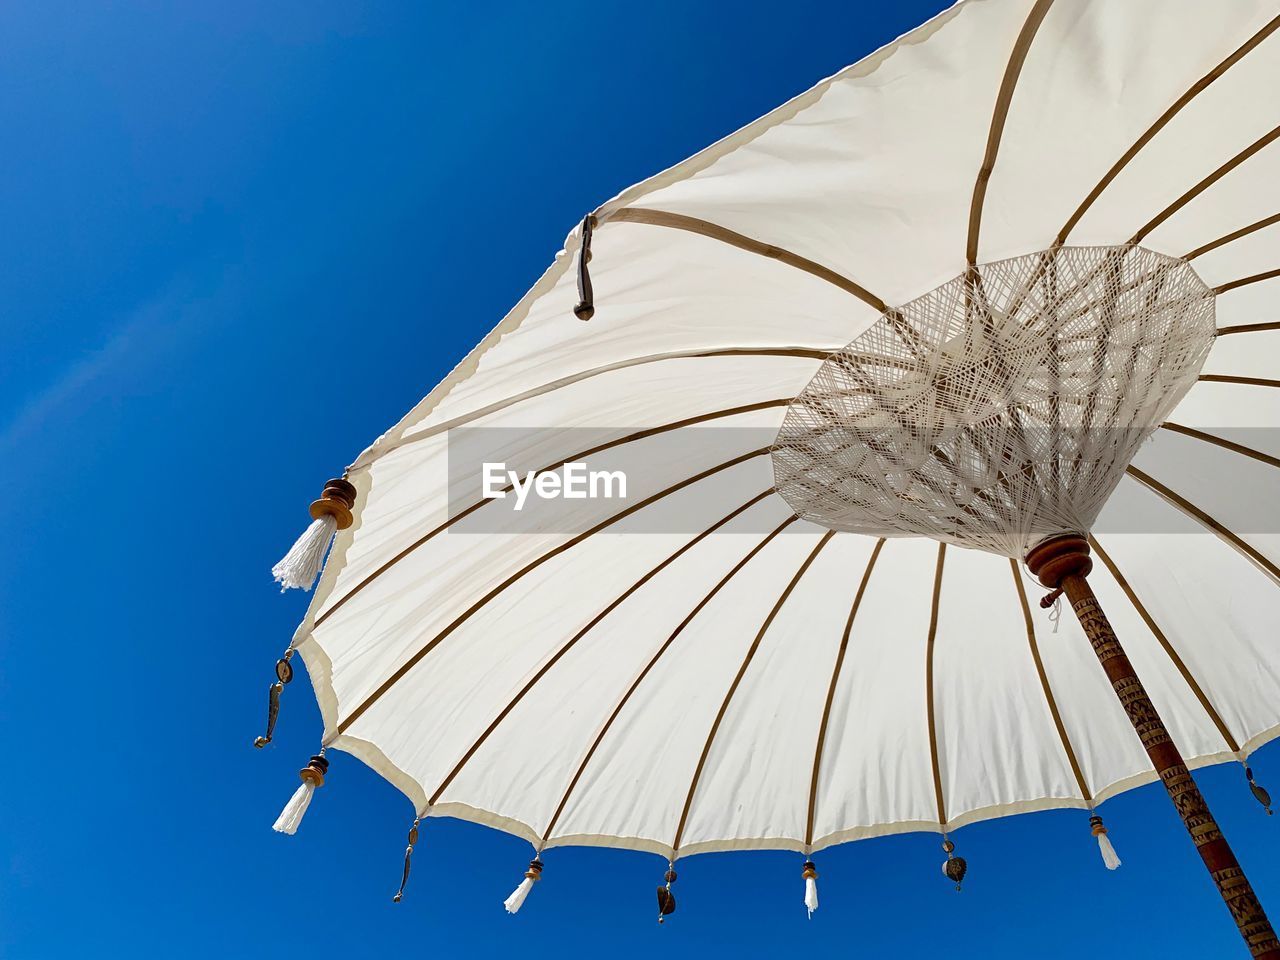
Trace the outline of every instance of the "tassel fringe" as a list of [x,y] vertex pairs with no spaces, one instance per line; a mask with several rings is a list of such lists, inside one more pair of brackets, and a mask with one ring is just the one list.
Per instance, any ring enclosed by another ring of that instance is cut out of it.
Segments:
[[331,514],[326,514],[314,520],[289,551],[272,569],[273,578],[282,585],[281,591],[291,588],[310,590],[322,568],[326,552],[338,527],[337,518]]
[[311,802],[315,789],[323,785],[329,764],[328,760],[323,756],[323,748],[320,753],[311,757],[307,765],[298,772],[302,783],[288,802],[273,826],[275,831],[289,835],[294,834]]
[[1102,859],[1107,870],[1115,870],[1121,866],[1122,862],[1118,856],[1108,836],[1108,832],[1101,817],[1095,815],[1090,818],[1091,830],[1093,834],[1097,839]]
[[805,880],[805,892],[804,901],[810,920],[813,913],[818,909],[819,901],[816,881],[818,877],[815,864],[811,861],[805,861],[803,868],[802,875]]
[[516,914],[524,902],[532,888],[533,882],[532,878],[526,877],[509,896],[504,902],[504,907],[509,914]]
[[539,879],[543,868],[541,860],[536,857],[531,862],[523,880],[504,902],[504,907],[509,914],[516,914],[524,903],[535,882]]
[[275,831],[289,835],[295,834],[310,803],[315,789],[315,784],[310,781],[304,781],[295,792],[272,827]]

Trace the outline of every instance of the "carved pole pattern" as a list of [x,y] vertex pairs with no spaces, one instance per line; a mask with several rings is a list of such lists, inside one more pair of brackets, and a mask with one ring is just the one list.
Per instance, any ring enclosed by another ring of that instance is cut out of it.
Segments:
[[1178,750],[1118,640],[1083,573],[1065,575],[1060,583],[1119,699],[1252,954],[1261,960],[1280,960],[1280,943],[1257,897],[1220,830]]

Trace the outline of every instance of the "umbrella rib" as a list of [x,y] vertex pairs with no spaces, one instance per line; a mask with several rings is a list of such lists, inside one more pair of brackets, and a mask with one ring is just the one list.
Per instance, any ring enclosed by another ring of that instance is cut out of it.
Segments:
[[616,704],[585,753],[558,804],[540,840],[539,849],[546,844],[579,781],[600,745],[635,691],[682,632],[732,578],[754,557],[759,553],[779,534],[799,518],[793,514],[767,535],[733,566],[692,609],[678,625],[650,659]]
[[774,492],[772,487],[753,497],[695,536],[652,568],[614,599],[556,651],[495,717],[480,736],[475,740],[429,798],[428,805],[433,806],[471,758],[508,715],[565,654],[612,612],[659,573],[706,538]]
[[628,507],[564,542],[527,564],[470,606],[405,662],[347,717],[337,725],[337,734],[343,734],[371,706],[437,645],[508,587],[545,562],[563,553],[602,530],[675,492],[740,463],[769,453],[769,448],[761,448],[740,455],[678,482]]
[[628,222],[673,228],[696,234],[782,263],[821,279],[856,297],[880,313],[886,312],[888,308],[884,301],[854,281],[825,266],[778,246],[757,240],[710,221],[677,213],[646,208],[623,207],[604,217],[605,222]]
[[1160,426],[1164,429],[1212,444],[1231,451],[1254,459],[1280,469],[1280,459],[1250,447],[1230,441],[1214,435],[1176,423],[1167,421]]
[[1214,294],[1220,294],[1250,284],[1275,278],[1280,276],[1280,268],[1276,268],[1268,271],[1263,272],[1219,285],[1213,288]]
[[971,267],[976,265],[981,221],[988,183],[993,171],[1015,88],[1032,42],[1051,5],[1054,0],[1037,0],[1024,23],[1011,51],[994,107],[983,160],[976,179],[971,202],[966,249],[967,262]]
[[1215,335],[1220,336],[1243,333],[1268,331],[1280,329],[1280,321],[1270,321],[1247,324],[1239,324],[1218,328]]
[[1010,558],[1010,565],[1024,619],[1030,651],[1037,673],[1046,704],[1073,774],[1083,798],[1092,810],[1094,800],[1065,727],[1044,666],[1036,638],[1034,622],[1016,560]]
[[[791,398],[780,398],[710,412],[639,431],[599,444],[541,468],[539,473],[558,469],[569,462],[580,460],[615,447],[704,422],[789,404]],[[492,501],[492,498],[483,498],[451,516],[377,568],[317,618],[313,626],[318,627],[351,598],[397,563],[440,533]],[[515,484],[508,484],[501,492],[510,493]]]
[[1252,546],[1212,517],[1183,497],[1139,469],[1131,465],[1125,469],[1127,473],[1181,511],[1215,533],[1223,540],[1264,571],[1280,585],[1280,567]]
[[691,780],[672,845],[673,857],[677,856],[687,821],[700,779],[722,721],[741,681],[775,618],[789,597],[818,555],[835,534],[836,530],[828,530],[821,538],[790,580],[764,620],[746,654],[722,702],[709,731]]
[[1280,213],[1277,213],[1248,225],[1201,246],[1185,254],[1182,259],[1189,261],[1228,243],[1241,238],[1261,229],[1280,222]]
[[1165,208],[1135,233],[1129,243],[1138,244],[1153,230],[1188,203],[1247,160],[1280,137],[1280,125],[1278,125],[1204,178]]
[[947,822],[946,810],[940,769],[934,697],[934,653],[939,614],[941,588],[946,549],[946,543],[939,542],[926,651],[926,701],[931,770],[936,799],[939,827],[945,831]]
[[1256,386],[1272,388],[1280,388],[1280,380],[1254,377],[1218,374],[1199,375],[1198,380],[1202,382],[1209,382]]
[[1117,565],[1093,535],[1088,538],[1092,548],[1099,556],[1115,581],[1120,587],[1204,709],[1231,751],[1239,756],[1240,747],[1224,720],[1166,635],[1141,601],[1132,586],[1119,569]]
[[834,352],[844,348],[842,344],[835,346],[788,346],[732,347],[687,351],[675,351],[630,358],[609,363],[557,379],[435,425],[422,431],[376,448],[371,448],[348,467],[348,472],[366,468],[385,455],[409,445],[469,424],[528,400],[537,398],[601,375],[638,366],[675,360],[728,358],[733,357],[776,357],[824,360]]
[[1116,177],[1127,165],[1184,107],[1280,26],[1280,15],[1271,20],[1226,58],[1194,84],[1165,111],[1135,142],[1108,171],[1067,221],[1056,238],[1055,245],[1061,246],[1086,212]]
[[808,799],[805,841],[806,853],[811,849],[815,823],[817,794],[822,760],[831,711],[854,621],[868,585],[872,570],[885,543],[884,537],[878,539],[873,549],[852,603],[836,656],[823,710],[816,744]]

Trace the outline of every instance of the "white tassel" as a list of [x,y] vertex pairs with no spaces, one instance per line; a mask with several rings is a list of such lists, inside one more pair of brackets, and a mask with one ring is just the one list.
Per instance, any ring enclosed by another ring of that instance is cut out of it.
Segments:
[[504,906],[507,912],[511,914],[517,913],[524,902],[533,885],[533,878],[526,877],[509,896],[504,902]]
[[275,831],[289,835],[295,834],[310,803],[315,789],[315,784],[310,781],[304,781],[295,792],[272,827]]
[[302,782],[282,811],[273,826],[273,830],[289,835],[294,835],[311,802],[315,789],[323,785],[329,764],[322,751],[318,754],[311,757],[307,765],[298,772]]
[[1108,832],[1100,816],[1095,815],[1090,818],[1091,830],[1093,834],[1097,839],[1103,862],[1108,870],[1114,870],[1121,866],[1121,862],[1108,836]]
[[804,900],[810,920],[813,913],[817,910],[819,905],[817,887],[818,874],[814,863],[807,860],[804,864],[802,875],[805,880],[805,895]]
[[525,901],[534,884],[540,877],[543,867],[542,861],[535,857],[525,874],[524,879],[504,902],[504,907],[509,914],[517,913]]
[[312,522],[289,551],[272,569],[273,578],[282,585],[282,592],[289,588],[310,590],[322,568],[326,551],[337,529],[337,518],[331,514],[325,514]]
[[1100,833],[1097,837],[1100,850],[1103,861],[1108,870],[1114,870],[1121,866],[1121,862],[1115,850],[1106,833]]

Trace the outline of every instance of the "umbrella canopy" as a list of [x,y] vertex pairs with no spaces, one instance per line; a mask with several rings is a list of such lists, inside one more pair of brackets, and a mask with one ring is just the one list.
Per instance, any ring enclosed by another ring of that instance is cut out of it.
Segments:
[[[1280,726],[1280,653],[1274,642],[1280,541],[1266,525],[1275,497],[1280,440],[1264,429],[1280,422],[1280,126],[1280,21],[1273,2],[1175,0],[968,0],[679,165],[627,190],[592,213],[530,292],[448,377],[348,468],[353,505],[293,645],[305,662],[324,716],[323,745],[356,755],[408,795],[419,816],[457,816],[525,836],[539,851],[565,844],[619,845],[673,858],[710,850],[784,848],[807,854],[837,842],[906,831],[949,831],[984,818],[1055,807],[1088,808],[1157,776],[1079,625],[1051,623],[1017,551],[889,522],[822,522],[776,470],[805,441],[791,432],[837,350],[847,375],[831,392],[857,393],[856,355],[923,297],[1011,258],[1032,258],[983,309],[1011,323],[1068,260],[1080,276],[1119,263],[1110,310],[1108,329],[1138,331],[1096,370],[1157,384],[1159,396],[1088,425],[1133,433],[1106,455],[1113,472],[1092,485],[1093,586],[1188,766],[1244,759]],[[569,511],[484,497],[478,463],[547,471],[576,460],[627,477],[626,495],[578,499]],[[1200,327],[1138,336],[1177,295],[1194,301]],[[999,383],[967,392],[969,412],[994,402]],[[940,332],[930,357],[965,347]],[[1145,366],[1131,358],[1169,348]]]

